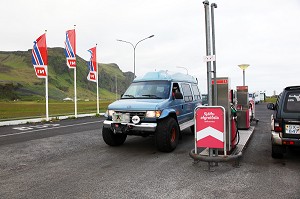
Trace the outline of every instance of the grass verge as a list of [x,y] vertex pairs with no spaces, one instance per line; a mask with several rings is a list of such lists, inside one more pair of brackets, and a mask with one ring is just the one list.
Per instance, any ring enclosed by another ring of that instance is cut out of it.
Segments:
[[[46,117],[46,106],[45,102],[22,101],[8,102],[0,101],[0,120],[4,121],[5,120],[12,120],[30,118],[41,118]],[[75,109],[74,102],[49,101],[49,116],[54,117],[62,115],[74,115]],[[96,101],[77,101],[77,113],[80,114],[95,113],[96,115],[97,109],[97,105]],[[100,103],[100,113],[106,112],[107,106],[115,100],[100,100],[99,105]]]

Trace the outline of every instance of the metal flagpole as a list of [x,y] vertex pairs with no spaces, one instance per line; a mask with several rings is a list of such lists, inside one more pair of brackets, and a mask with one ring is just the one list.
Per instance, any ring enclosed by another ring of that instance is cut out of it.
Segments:
[[[76,82],[76,72],[77,64],[76,67],[74,69],[74,98],[75,112],[75,118],[77,118],[77,97]],[[76,45],[76,36],[75,38],[75,47]],[[76,24],[75,26],[74,24],[74,32],[75,30]],[[75,55],[75,62],[76,60],[76,53]]]
[[[97,87],[97,115],[99,115],[99,81],[98,78],[99,80],[98,73],[99,70],[98,69],[97,57],[95,57],[96,63],[96,73],[97,77],[96,81]],[[96,49],[95,50],[97,56],[97,43],[96,45]]]
[[74,69],[74,97],[75,111],[75,118],[77,118],[77,98],[76,83],[76,66]]
[[[48,64],[46,67],[46,71],[45,86],[45,91],[46,93],[45,92],[46,104],[46,121],[49,121],[49,113],[48,98]],[[47,29],[46,31],[45,29],[45,37],[46,35]],[[46,49],[47,51],[47,48]]]
[[46,89],[46,95],[45,93],[46,101],[46,121],[49,121],[49,112],[48,108],[49,110],[48,105],[48,65],[46,68],[46,75],[47,73],[45,81]]

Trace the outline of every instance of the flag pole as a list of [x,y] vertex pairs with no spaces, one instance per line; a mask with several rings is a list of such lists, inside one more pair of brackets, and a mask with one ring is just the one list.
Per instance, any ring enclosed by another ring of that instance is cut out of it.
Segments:
[[[99,83],[98,79],[99,79],[98,75],[99,67],[98,69],[97,57],[96,58],[96,73],[97,77],[96,82],[97,87],[96,85],[97,89],[97,115],[99,115]],[[97,51],[97,43],[96,45],[96,53]],[[97,53],[95,54],[97,55]]]
[[[46,67],[46,71],[45,86],[45,90],[46,106],[46,121],[49,121],[49,113],[48,98],[48,74],[49,76],[48,71],[48,64]],[[46,37],[47,30],[45,30],[45,35]],[[47,51],[47,48],[46,49]]]
[[[75,110],[75,118],[77,118],[77,97],[76,82],[76,73],[77,63],[76,66],[74,69],[74,102],[75,108],[74,106]],[[74,31],[76,26],[77,25],[74,25]],[[75,61],[76,59],[76,53],[75,55]],[[75,43],[76,41],[76,36],[75,38]],[[76,42],[75,45],[76,47]]]

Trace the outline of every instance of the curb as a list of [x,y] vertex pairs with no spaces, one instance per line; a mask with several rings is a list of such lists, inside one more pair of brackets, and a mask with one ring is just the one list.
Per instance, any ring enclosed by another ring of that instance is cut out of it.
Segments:
[[[33,119],[28,119],[16,120],[6,121],[0,122],[0,127],[3,126],[16,125],[30,123],[37,123],[41,122],[46,121],[46,118],[35,118]],[[54,120],[62,120],[70,118],[74,118],[76,116],[72,115],[68,115],[70,116],[63,116],[49,117],[49,121]],[[91,114],[81,114],[77,115],[77,118],[88,117],[92,117],[98,115],[95,113]],[[100,113],[101,116],[105,115],[103,114],[105,113]]]

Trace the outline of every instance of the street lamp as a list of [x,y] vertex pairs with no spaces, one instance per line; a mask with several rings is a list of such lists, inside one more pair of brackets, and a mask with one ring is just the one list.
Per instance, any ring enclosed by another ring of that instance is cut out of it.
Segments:
[[138,44],[143,41],[150,38],[154,37],[154,35],[152,35],[150,36],[145,38],[139,41],[134,45],[130,42],[123,40],[117,39],[117,41],[122,42],[128,43],[129,44],[133,47],[134,53],[134,79],[135,77],[135,50]]
[[241,65],[237,65],[243,70],[243,86],[245,86],[245,71],[249,66],[249,64],[239,64]]

